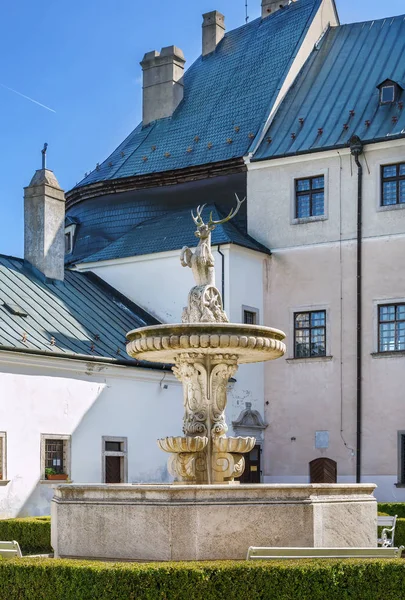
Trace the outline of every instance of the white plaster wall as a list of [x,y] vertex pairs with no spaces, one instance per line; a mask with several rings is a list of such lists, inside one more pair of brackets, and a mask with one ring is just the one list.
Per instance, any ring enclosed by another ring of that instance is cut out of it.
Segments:
[[[344,149],[252,164],[248,168],[248,213],[249,233],[272,249],[268,276],[265,280],[265,319],[288,334],[288,356],[266,366],[266,419],[269,423],[264,451],[265,477],[266,481],[307,480],[309,460],[324,455],[337,460],[339,478],[353,478],[355,470],[356,414],[356,233],[357,173],[348,151]],[[405,500],[405,490],[396,487],[398,458],[397,431],[405,429],[403,398],[405,355],[375,357],[377,338],[377,304],[405,298],[405,211],[403,207],[392,210],[380,210],[380,165],[405,160],[405,144],[402,140],[366,146],[362,161],[364,166],[363,237],[363,401],[362,469],[363,480],[378,482],[377,497],[381,500]],[[293,310],[326,308],[328,312],[328,359],[288,360],[293,354]],[[294,179],[325,173],[326,191],[326,219],[302,224],[293,224]],[[316,430],[329,430],[331,444],[327,450],[314,449]]]
[[[234,245],[229,255],[228,270],[228,279],[230,286],[228,298],[228,316],[233,323],[243,323],[242,307],[247,306],[257,309],[259,314],[258,324],[264,324],[263,301],[263,268],[269,259],[263,255]],[[238,383],[231,390],[228,412],[228,424],[236,420],[245,406],[245,402],[251,402],[253,409],[264,415],[264,364],[240,365],[235,377]]]
[[0,518],[30,515],[49,514],[52,494],[52,484],[40,482],[40,434],[71,434],[71,478],[76,483],[101,483],[102,473],[102,436],[124,436],[128,438],[128,482],[158,482],[170,480],[166,468],[167,456],[157,447],[156,438],[181,434],[182,404],[182,388],[170,373],[164,377],[169,389],[163,390],[159,384],[164,372],[145,369],[89,365],[70,360],[14,357],[1,352],[0,363],[0,431],[7,432],[7,485],[0,485]]

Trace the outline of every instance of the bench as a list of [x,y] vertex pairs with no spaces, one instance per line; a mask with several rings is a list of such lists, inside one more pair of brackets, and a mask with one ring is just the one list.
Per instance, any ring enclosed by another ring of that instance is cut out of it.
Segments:
[[326,558],[400,558],[402,554],[403,546],[398,548],[390,547],[366,548],[357,548],[353,547],[341,548],[303,548],[281,547],[249,547],[246,560],[288,559]]
[[393,546],[394,542],[395,529],[396,525],[397,515],[393,516],[377,516],[377,526],[382,528],[381,535],[378,539],[378,544],[384,548],[388,548]]
[[14,541],[0,541],[0,557],[7,558],[21,558],[22,554],[18,542]]

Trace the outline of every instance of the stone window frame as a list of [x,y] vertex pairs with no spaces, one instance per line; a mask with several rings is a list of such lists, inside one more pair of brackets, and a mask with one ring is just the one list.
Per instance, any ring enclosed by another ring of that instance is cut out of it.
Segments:
[[405,304],[405,297],[396,297],[392,298],[381,298],[373,300],[373,350],[371,354],[373,358],[378,358],[401,357],[405,356],[405,351],[401,350],[388,351],[384,351],[380,352],[379,347],[379,307],[384,305],[401,304]]
[[331,315],[330,306],[326,304],[312,304],[308,305],[303,305],[290,307],[289,312],[289,340],[295,340],[295,314],[297,313],[304,312],[325,311],[326,315],[326,354],[321,356],[303,357],[295,357],[295,342],[287,344],[287,354],[285,358],[289,363],[304,362],[330,361],[332,359],[331,348],[331,341],[332,337],[331,332]]
[[5,431],[1,431],[0,434],[0,484],[3,484],[8,481],[7,478],[7,435]]
[[401,210],[405,209],[405,203],[401,203],[390,205],[382,205],[383,173],[383,168],[387,166],[393,165],[397,165],[405,163],[403,151],[401,154],[396,154],[389,159],[385,160],[379,164],[379,168],[376,169],[375,181],[376,185],[375,189],[376,189],[375,199],[377,212],[393,211],[397,210]]
[[256,325],[260,324],[260,313],[259,309],[251,306],[246,305],[242,305],[242,323],[245,324],[245,312],[250,312],[255,314],[255,321],[254,325]]
[[[302,172],[291,178],[290,185],[290,225],[297,225],[328,220],[329,218],[329,169],[326,168],[314,170],[313,166],[311,166],[311,170],[307,172]],[[301,218],[297,218],[296,213],[296,181],[302,179],[306,179],[315,177],[324,176],[324,213],[323,215]]]
[[47,480],[45,474],[45,457],[46,459],[45,449],[46,439],[56,440],[63,440],[64,466],[64,471],[68,476],[68,480],[72,479],[71,478],[71,434],[45,434],[41,433],[40,452],[40,481],[43,483],[56,483],[53,481]]
[[[121,483],[128,483],[128,438],[125,436],[102,436],[102,483],[106,483],[106,475],[105,458],[108,456],[118,456],[124,458],[121,462]],[[123,450],[119,451],[105,451],[105,442],[118,442],[123,444]]]

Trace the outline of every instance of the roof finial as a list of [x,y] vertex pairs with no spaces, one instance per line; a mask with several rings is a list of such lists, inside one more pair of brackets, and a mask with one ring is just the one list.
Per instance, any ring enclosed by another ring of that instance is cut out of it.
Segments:
[[42,150],[41,149],[42,157],[42,170],[45,170],[46,168],[46,155],[48,144],[46,143],[44,143],[44,146]]

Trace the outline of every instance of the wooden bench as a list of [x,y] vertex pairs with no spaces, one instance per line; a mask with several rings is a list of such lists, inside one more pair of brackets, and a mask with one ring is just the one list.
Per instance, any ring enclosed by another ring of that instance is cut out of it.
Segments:
[[14,541],[0,541],[0,557],[7,558],[21,558],[22,554],[18,542]]
[[397,515],[393,516],[377,516],[377,526],[382,528],[381,535],[378,539],[378,544],[384,548],[388,548],[393,546],[394,542],[395,529],[396,525]]
[[402,554],[403,546],[398,548],[390,547],[364,548],[303,548],[281,547],[249,547],[246,560],[288,559],[326,558],[400,558]]

